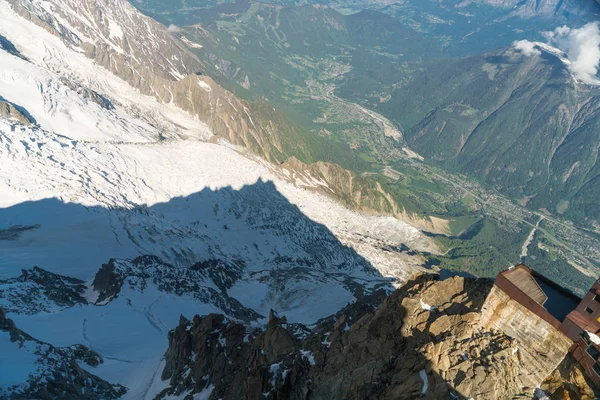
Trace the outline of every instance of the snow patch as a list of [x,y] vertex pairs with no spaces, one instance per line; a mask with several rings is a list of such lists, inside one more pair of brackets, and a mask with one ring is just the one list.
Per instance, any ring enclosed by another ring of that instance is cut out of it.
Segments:
[[213,89],[204,81],[200,79],[198,81],[198,85],[205,90],[209,92]]
[[204,47],[200,44],[190,41],[187,37],[183,36],[181,36],[180,40],[189,47],[199,49],[203,48]]
[[279,370],[280,370],[282,363],[271,364],[269,371],[270,370],[271,377],[270,384],[272,388],[275,388],[277,375]]
[[193,395],[193,400],[208,400],[214,389],[214,385],[211,384],[204,389],[200,392]]
[[82,294],[82,297],[87,300],[89,304],[94,304],[97,302],[100,295],[100,292],[96,291],[93,287],[92,285],[93,281],[91,281],[86,283],[87,287],[86,291]]
[[316,364],[313,353],[311,351],[305,350],[300,350],[301,353],[303,357],[304,357],[308,360],[310,365],[312,366],[316,365]]
[[109,31],[109,36],[110,38],[114,38],[123,39],[124,35],[124,33],[120,25],[111,19],[109,17],[108,21]]
[[597,335],[588,331],[586,331],[586,333],[588,336],[591,342],[597,345],[600,345],[600,337]]
[[427,373],[425,369],[419,371],[419,375],[423,383],[421,391],[422,394],[425,394],[427,392],[428,388],[428,377]]
[[420,299],[420,305],[422,310],[431,311],[435,310],[437,308],[434,306],[432,306],[422,301],[424,300]]

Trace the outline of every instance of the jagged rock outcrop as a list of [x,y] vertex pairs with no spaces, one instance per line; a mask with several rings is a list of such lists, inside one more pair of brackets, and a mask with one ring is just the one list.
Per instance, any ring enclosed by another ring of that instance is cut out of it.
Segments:
[[30,125],[36,122],[29,116],[27,112],[11,103],[0,99],[0,117],[15,120],[25,125]]
[[179,326],[169,333],[169,348],[166,355],[166,365],[161,377],[169,381],[171,385],[159,397],[175,394],[181,395],[212,391],[213,398],[233,399],[254,398],[276,398],[305,399],[308,393],[310,368],[316,364],[311,348],[323,346],[319,335],[315,331],[323,333],[333,328],[339,318],[358,319],[375,308],[385,297],[385,290],[379,290],[365,296],[360,302],[351,304],[335,315],[319,321],[314,331],[303,325],[287,323],[287,319],[271,310],[266,330],[251,329],[237,322],[228,320],[222,315],[211,314],[204,317],[195,316],[192,322],[182,317]]
[[87,287],[83,281],[73,278],[52,273],[38,267],[23,271],[19,277],[0,280],[0,306],[7,312],[30,315],[42,312],[54,312],[64,308],[72,307],[77,304],[87,304],[87,300],[83,297]]
[[492,285],[491,281],[484,279],[467,279],[455,277],[440,282],[436,275],[418,274],[378,305],[384,296],[380,293],[373,294],[309,328],[305,327],[301,334],[282,317],[272,314],[265,330],[250,330],[241,324],[213,314],[203,317],[196,316],[192,322],[182,318],[180,324],[169,336],[169,349],[166,355],[167,362],[162,378],[170,380],[170,386],[160,396],[201,393],[209,399],[410,399],[421,397],[435,399],[452,399],[461,398],[494,399],[532,398],[535,388],[528,377],[535,366],[521,356],[517,341],[498,331],[484,329],[480,327],[481,308]]
[[101,107],[105,109],[110,110],[114,109],[114,107],[110,100],[103,96],[97,92],[64,77],[61,77],[60,80],[62,83],[72,90],[76,92],[82,97],[87,100],[93,102],[97,104]]
[[[61,348],[39,341],[17,328],[14,322],[6,316],[4,311],[0,308],[0,351],[4,355],[8,355],[15,368],[8,376],[0,378],[0,399],[115,399],[120,397],[127,391],[122,385],[113,385],[81,368],[77,362],[83,362],[93,367],[98,365],[104,361],[97,353],[82,345],[75,345]],[[22,375],[27,379],[19,380],[18,375]],[[15,380],[11,385],[11,378]]]

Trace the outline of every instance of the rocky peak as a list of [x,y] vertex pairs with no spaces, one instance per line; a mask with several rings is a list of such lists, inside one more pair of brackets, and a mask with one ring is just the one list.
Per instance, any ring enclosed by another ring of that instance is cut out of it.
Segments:
[[178,327],[169,333],[169,348],[166,355],[166,365],[162,375],[162,379],[169,379],[171,386],[160,394],[159,398],[169,395],[179,396],[212,390],[217,397],[238,399],[245,398],[259,398],[269,391],[279,391],[304,390],[306,382],[292,390],[290,382],[307,378],[309,363],[299,351],[300,342],[281,319],[273,318],[264,331],[249,328],[237,322],[229,320],[222,315],[210,314],[203,317],[196,316],[191,322],[182,317]]
[[278,325],[285,324],[287,323],[287,319],[285,316],[281,317],[280,317],[278,313],[272,309],[271,309],[269,313],[268,321],[268,325]]

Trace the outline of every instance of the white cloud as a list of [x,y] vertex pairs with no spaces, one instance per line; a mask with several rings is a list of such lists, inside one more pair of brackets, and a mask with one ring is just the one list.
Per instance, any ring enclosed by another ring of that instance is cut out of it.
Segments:
[[559,48],[567,54],[571,63],[568,67],[571,73],[578,79],[585,83],[594,84],[600,84],[600,80],[597,76],[600,59],[600,22],[589,23],[578,29],[574,29],[564,26],[557,28],[551,32],[545,32],[544,36]]
[[571,30],[572,29],[565,25],[561,27],[558,27],[553,31],[542,32],[542,35],[551,41],[558,37],[560,37],[565,36],[569,34]]
[[181,28],[173,24],[172,24],[167,28],[168,32],[172,33],[176,33],[181,31]]
[[541,51],[537,48],[535,43],[527,40],[521,40],[513,42],[513,47],[524,55],[527,56],[533,56],[540,55]]

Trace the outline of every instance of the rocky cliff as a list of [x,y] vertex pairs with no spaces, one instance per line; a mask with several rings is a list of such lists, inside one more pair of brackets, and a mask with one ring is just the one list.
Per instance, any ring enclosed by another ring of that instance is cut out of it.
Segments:
[[429,216],[422,216],[409,212],[389,194],[383,188],[379,182],[345,169],[336,164],[321,161],[310,164],[303,163],[295,157],[291,157],[281,165],[287,179],[302,186],[306,186],[335,198],[347,207],[368,214],[384,214],[391,215],[420,229],[439,234],[450,234],[449,220]]
[[[534,382],[537,365],[528,357],[523,357],[517,341],[497,330],[481,328],[481,308],[491,287],[491,281],[482,279],[467,279],[456,277],[441,281],[436,275],[418,274],[388,297],[383,292],[377,292],[310,327],[287,324],[285,318],[272,314],[266,329],[251,329],[218,315],[197,316],[191,321],[182,318],[178,327],[169,333],[169,346],[162,378],[169,381],[170,386],[159,397],[174,395],[183,396],[199,393],[211,399],[413,399],[419,397],[435,399],[455,399],[460,398],[497,399],[531,398],[543,378]],[[569,389],[575,398],[586,398],[585,393],[593,393],[586,381],[568,378],[573,368],[566,367],[544,383],[552,394]]]

